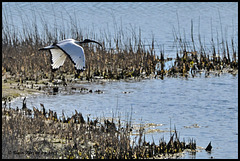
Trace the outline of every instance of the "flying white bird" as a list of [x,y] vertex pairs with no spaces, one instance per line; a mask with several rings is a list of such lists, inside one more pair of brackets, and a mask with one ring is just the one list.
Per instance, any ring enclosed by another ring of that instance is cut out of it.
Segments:
[[61,41],[60,41],[57,43],[53,43],[52,45],[44,47],[45,48],[40,48],[39,51],[42,50],[49,50],[51,54],[51,61],[52,69],[57,69],[63,65],[66,58],[68,56],[72,62],[75,66],[75,67],[78,71],[81,70],[85,70],[85,57],[83,48],[80,45],[84,43],[88,43],[93,42],[98,44],[102,47],[103,46],[99,43],[93,40],[86,39],[83,41],[77,41],[73,39],[66,39]]

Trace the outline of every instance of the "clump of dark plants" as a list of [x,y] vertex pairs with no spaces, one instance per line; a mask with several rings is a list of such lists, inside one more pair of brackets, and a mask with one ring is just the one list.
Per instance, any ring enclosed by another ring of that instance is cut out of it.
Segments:
[[[61,78],[67,75],[75,74],[75,78],[85,79],[90,81],[96,77],[100,77],[106,79],[123,79],[154,75],[156,71],[156,64],[161,63],[163,69],[164,63],[169,58],[164,58],[164,51],[158,54],[155,50],[156,42],[153,37],[147,48],[141,37],[141,28],[137,34],[133,29],[131,34],[126,35],[123,29],[119,28],[113,37],[105,32],[101,33],[98,38],[96,33],[85,33],[82,29],[77,27],[78,22],[72,22],[72,26],[69,27],[69,31],[65,31],[64,29],[54,28],[51,30],[47,22],[42,21],[42,31],[36,22],[32,22],[29,26],[23,22],[24,26],[21,32],[18,30],[3,16],[7,13],[3,13],[2,44],[2,73],[5,74],[7,72],[18,81],[34,80],[37,81],[45,78],[51,81],[55,78]],[[174,34],[174,41],[177,51],[174,66],[168,71],[161,70],[156,73],[162,76],[166,75],[173,76],[177,75],[184,76],[190,71],[193,76],[198,71],[204,70],[208,72],[211,71],[222,70],[228,67],[230,72],[238,69],[238,55],[235,43],[232,37],[231,43],[222,39],[221,42],[216,43],[212,37],[211,43],[212,45],[211,52],[202,44],[200,33],[199,35],[199,47],[198,49],[193,37],[193,27],[192,27],[191,38],[192,42],[188,42],[185,38],[183,39],[180,34]],[[85,44],[83,47],[85,51],[86,59],[86,70],[82,72],[79,76],[69,58],[59,70],[53,72],[51,68],[50,52],[39,52],[38,49],[42,47],[67,38],[72,38],[80,41],[86,38],[94,39],[102,44],[102,48],[93,44]]]
[[43,104],[41,104],[41,111],[33,106],[33,110],[27,108],[26,104],[26,100],[23,100],[23,107],[15,109],[12,108],[2,107],[2,158],[14,158],[18,159],[31,158],[61,158],[102,159],[124,159],[147,158],[157,158],[161,156],[183,152],[186,149],[196,150],[196,142],[192,140],[187,144],[185,141],[180,142],[176,129],[172,135],[168,143],[161,139],[158,144],[147,142],[144,135],[144,129],[140,128],[137,142],[137,136],[133,142],[130,137],[132,130],[131,121],[124,123],[119,118],[110,120],[103,118],[90,119],[89,117],[85,120],[80,112],[75,111],[75,114],[70,117],[65,117],[63,112],[62,117],[58,117],[56,113],[51,110],[46,110]]

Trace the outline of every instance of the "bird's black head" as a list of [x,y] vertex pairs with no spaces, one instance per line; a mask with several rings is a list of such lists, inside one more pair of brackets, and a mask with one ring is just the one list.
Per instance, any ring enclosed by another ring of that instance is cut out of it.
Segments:
[[100,45],[102,48],[102,45],[98,42],[93,40],[87,39],[86,39],[80,43],[90,43],[91,42],[96,43]]

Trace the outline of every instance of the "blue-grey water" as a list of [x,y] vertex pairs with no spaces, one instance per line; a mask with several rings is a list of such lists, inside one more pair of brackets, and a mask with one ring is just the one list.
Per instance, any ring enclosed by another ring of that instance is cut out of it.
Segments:
[[[94,91],[99,89],[104,92],[100,94],[93,92],[94,93],[83,94],[78,91],[73,91],[72,94],[68,94],[62,89],[59,94],[50,96],[44,95],[29,97],[27,103],[28,108],[37,107],[41,110],[40,103],[43,103],[47,109],[51,109],[56,111],[60,117],[63,109],[68,116],[75,113],[75,109],[83,114],[85,120],[90,113],[90,118],[101,118],[106,117],[108,118],[121,116],[122,121],[130,118],[131,109],[132,107],[132,122],[134,125],[145,124],[156,124],[162,126],[150,127],[153,129],[159,129],[167,132],[160,132],[146,133],[146,139],[151,142],[153,137],[156,143],[164,136],[165,140],[169,140],[170,119],[173,130],[175,124],[180,136],[181,141],[184,137],[186,141],[191,138],[195,139],[198,146],[206,148],[210,140],[213,147],[211,155],[204,150],[201,150],[194,155],[185,155],[184,158],[208,158],[212,157],[217,158],[238,158],[238,75],[234,76],[230,74],[224,74],[219,77],[213,76],[209,78],[202,77],[185,79],[177,78],[153,79],[137,81],[119,81],[100,83],[85,83],[74,85],[75,87],[80,88],[84,87]],[[22,99],[19,99],[11,104],[12,107],[22,107]]]
[[[211,76],[208,79],[203,76],[189,79],[175,78],[153,79],[137,81],[121,81],[101,83],[83,83],[75,86],[84,87],[94,90],[104,90],[102,94],[93,93],[89,94],[82,94],[78,91],[71,94],[67,94],[62,91],[57,95],[40,95],[27,98],[27,105],[30,109],[33,106],[40,108],[40,103],[43,103],[47,109],[54,109],[60,116],[63,110],[69,116],[76,110],[82,112],[85,118],[90,114],[90,118],[103,117],[112,117],[113,115],[121,115],[122,119],[127,119],[132,110],[132,117],[133,123],[137,125],[141,124],[154,123],[160,125],[152,128],[169,131],[171,118],[172,129],[175,125],[180,134],[180,140],[184,137],[187,142],[188,138],[193,138],[197,141],[197,146],[206,147],[211,140],[213,148],[211,153],[202,150],[194,155],[187,154],[182,158],[238,158],[238,75],[234,76],[230,74],[224,74],[219,77]],[[141,31],[141,35],[144,45],[149,45],[153,37],[156,44],[155,49],[156,54],[159,54],[164,44],[164,54],[170,57],[175,57],[176,53],[176,44],[174,44],[174,33],[180,34],[182,38],[191,39],[191,20],[193,21],[194,33],[194,37],[197,43],[199,32],[205,48],[210,50],[211,36],[215,41],[223,39],[230,42],[233,37],[236,47],[238,43],[238,3],[217,2],[213,3],[198,2],[192,3],[187,2],[181,3],[172,2],[154,3],[156,2],[149,3],[97,2],[91,3],[83,2],[79,3],[75,2],[68,3],[64,2],[54,2],[50,3],[42,2],[20,3],[12,2],[2,2],[3,28],[6,21],[11,28],[10,31],[16,30],[21,34],[23,28],[27,28],[32,31],[32,24],[37,24],[39,34],[44,27],[44,24],[48,24],[50,32],[54,32],[55,28],[64,31],[67,36],[71,36],[71,30],[72,22],[87,38],[105,39],[105,33],[113,39],[122,29],[125,38],[132,36],[134,32],[138,35],[140,27]],[[151,142],[153,137],[155,142],[164,136],[165,140],[169,140],[169,132],[154,132],[146,135],[147,140]],[[18,99],[10,105],[14,107],[22,105],[22,99]]]
[[[119,46],[124,46],[126,40],[130,38],[134,39],[134,35],[139,36],[139,28],[141,31],[141,37],[143,45],[150,46],[153,38],[156,46],[154,46],[157,56],[163,48],[166,56],[172,57],[176,57],[176,43],[174,43],[175,35],[184,39],[191,45],[191,21],[193,21],[193,33],[196,47],[200,49],[199,40],[199,33],[203,45],[207,51],[211,49],[211,38],[213,38],[215,45],[222,40],[231,42],[232,37],[237,47],[238,33],[238,2],[233,2],[229,3],[223,2],[216,2],[212,3],[206,2],[157,2],[98,2],[91,3],[87,2],[11,2],[4,2],[2,5],[3,25],[8,24],[10,30],[22,33],[23,29],[34,34],[36,23],[40,38],[47,33],[43,32],[47,26],[49,31],[53,33],[63,31],[67,38],[76,38],[76,36],[71,34],[71,30],[76,28],[83,34],[84,38],[88,38],[107,41],[112,38],[112,44],[114,38],[119,38],[120,34],[123,42],[119,42]],[[110,48],[115,48],[114,43]]]

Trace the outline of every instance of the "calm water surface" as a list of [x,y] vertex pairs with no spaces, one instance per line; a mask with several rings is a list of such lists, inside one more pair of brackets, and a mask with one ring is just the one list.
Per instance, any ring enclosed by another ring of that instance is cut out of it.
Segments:
[[[100,89],[105,92],[101,94],[94,93],[90,94],[82,94],[78,91],[68,95],[63,91],[57,95],[51,96],[43,95],[35,97],[31,97],[27,99],[27,105],[30,109],[33,106],[40,108],[40,103],[43,103],[47,109],[54,109],[60,116],[63,110],[69,116],[73,113],[75,109],[83,113],[84,117],[91,113],[91,118],[100,117],[109,117],[121,115],[121,119],[127,119],[132,107],[132,119],[134,124],[144,123],[142,124],[151,123],[161,124],[163,126],[151,127],[162,130],[169,131],[171,118],[172,127],[176,126],[182,138],[188,139],[193,137],[197,141],[197,146],[206,147],[211,140],[213,148],[210,155],[204,150],[193,155],[185,155],[184,158],[209,158],[212,156],[215,158],[237,158],[238,154],[238,80],[238,75],[235,77],[229,74],[219,76],[207,78],[201,77],[185,79],[167,78],[163,80],[154,79],[135,82],[129,82],[123,81],[117,82],[95,83],[80,84],[75,86],[84,87],[94,90]],[[158,56],[164,44],[164,52],[166,56],[172,57],[176,57],[176,45],[174,42],[174,32],[189,42],[191,38],[191,19],[193,22],[193,34],[197,44],[199,33],[206,51],[210,50],[211,40],[212,36],[215,42],[223,38],[229,42],[233,37],[236,47],[238,42],[238,3],[226,3],[221,2],[209,3],[201,2],[191,3],[187,2],[183,3],[154,3],[145,3],[97,2],[92,3],[84,2],[79,3],[75,2],[53,2],[49,3],[43,2],[32,2],[28,3],[20,2],[3,2],[2,9],[3,28],[6,23],[9,24],[10,31],[16,31],[21,38],[23,27],[29,31],[34,31],[33,24],[37,24],[39,35],[43,36],[44,25],[48,24],[49,32],[62,31],[70,38],[75,38],[71,33],[71,28],[74,24],[83,34],[84,38],[93,38],[99,40],[116,37],[123,31],[123,40],[130,38],[135,34],[139,36],[139,27],[141,30],[141,37],[144,45],[150,45],[153,37],[155,42],[155,51]],[[147,139],[151,142],[153,137],[155,142],[164,136],[165,140],[169,140],[169,132],[159,133],[158,132],[147,134]],[[12,105],[13,107],[22,106],[22,99],[18,99]]]
[[[82,94],[78,91],[68,94],[63,90],[57,95],[48,96],[44,95],[27,98],[27,105],[29,109],[33,106],[40,108],[40,103],[43,103],[47,109],[51,109],[56,111],[60,117],[63,109],[68,116],[75,113],[75,109],[83,113],[85,120],[90,113],[90,118],[120,116],[123,120],[129,118],[132,109],[132,121],[135,125],[151,123],[162,124],[162,126],[150,127],[154,129],[169,131],[170,127],[170,117],[171,119],[172,129],[175,125],[180,134],[180,140],[184,138],[186,141],[191,138],[196,139],[197,145],[205,148],[211,140],[213,148],[211,155],[204,150],[193,155],[185,155],[185,158],[209,158],[212,156],[215,158],[237,158],[238,154],[238,93],[238,76],[233,76],[229,74],[225,74],[218,77],[214,77],[206,78],[202,76],[198,78],[181,79],[172,78],[143,80],[136,82],[123,81],[100,83],[91,83],[74,85],[77,87],[85,87],[94,91],[99,89],[105,92],[101,94],[94,93]],[[152,142],[152,137],[156,143],[164,136],[165,140],[169,140],[169,132],[154,132],[146,135],[146,139]],[[22,98],[12,103],[13,107],[22,106]]]
[[[143,45],[151,45],[152,39],[154,37],[156,53],[158,55],[164,44],[164,50],[167,56],[172,57],[176,57],[176,45],[174,42],[174,33],[190,42],[191,40],[191,19],[193,22],[193,33],[196,45],[199,47],[198,42],[198,35],[201,35],[202,42],[206,49],[210,49],[212,35],[215,42],[223,38],[229,42],[233,37],[237,47],[238,33],[238,3],[214,2],[216,3],[197,2],[193,3],[187,2],[170,2],[130,2],[126,3],[120,2],[96,2],[92,3],[86,2],[27,2],[10,2],[2,3],[3,22],[10,24],[10,28],[22,32],[23,28],[34,33],[34,29],[33,24],[37,24],[38,32],[41,33],[47,23],[49,32],[63,31],[67,38],[75,38],[75,35],[71,35],[71,29],[74,24],[84,37],[97,39],[101,41],[106,38],[112,39],[123,33],[122,37],[123,41],[135,35],[139,35],[139,29],[141,29],[141,37]],[[41,36],[45,35],[45,33],[38,35]]]

